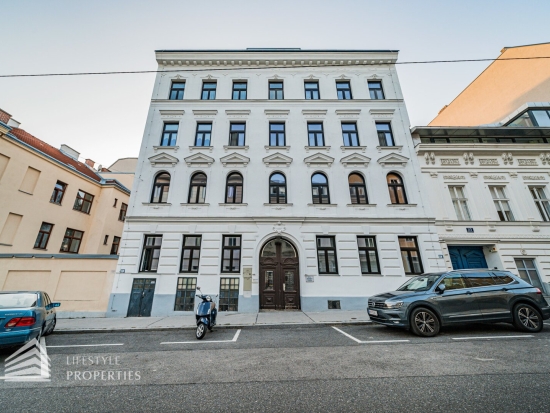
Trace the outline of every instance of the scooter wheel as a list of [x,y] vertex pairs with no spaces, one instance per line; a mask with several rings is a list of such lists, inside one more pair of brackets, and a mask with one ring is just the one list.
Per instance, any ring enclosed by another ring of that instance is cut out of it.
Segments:
[[204,323],[200,323],[197,327],[196,332],[196,338],[199,340],[201,340],[206,334],[207,329],[205,324]]

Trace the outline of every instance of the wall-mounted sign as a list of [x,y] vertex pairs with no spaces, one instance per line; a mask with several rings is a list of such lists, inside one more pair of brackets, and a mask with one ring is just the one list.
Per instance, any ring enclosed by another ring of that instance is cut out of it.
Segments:
[[474,228],[466,228],[467,233],[474,233]]
[[306,282],[314,282],[314,277],[312,276],[306,276]]

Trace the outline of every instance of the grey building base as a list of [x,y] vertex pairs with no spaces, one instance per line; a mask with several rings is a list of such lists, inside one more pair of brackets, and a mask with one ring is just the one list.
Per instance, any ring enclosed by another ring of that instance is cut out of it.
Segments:
[[[328,301],[333,300],[340,301],[340,310],[367,310],[368,297],[301,297],[301,310],[308,312],[316,312],[329,311],[328,305]],[[334,312],[339,310],[330,310]]]
[[61,319],[78,318],[102,318],[106,317],[106,313],[104,312],[82,311],[56,311],[56,314],[57,318]]
[[[190,314],[192,312],[186,311],[174,311],[174,308],[176,296],[175,294],[155,294],[153,300],[151,315],[153,317],[160,317],[184,315]],[[107,313],[103,316],[108,317],[126,317],[130,298],[130,294],[111,294]],[[239,313],[256,313],[259,309],[259,296],[253,295],[250,297],[245,297],[240,294],[238,306]]]

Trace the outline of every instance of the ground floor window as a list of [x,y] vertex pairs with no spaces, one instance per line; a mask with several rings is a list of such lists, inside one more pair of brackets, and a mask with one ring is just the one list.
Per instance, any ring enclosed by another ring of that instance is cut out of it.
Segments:
[[239,278],[221,278],[220,283],[219,310],[220,311],[238,311],[239,287]]
[[194,306],[197,278],[195,277],[179,277],[178,280],[176,296],[174,311],[194,311]]
[[420,254],[416,237],[405,237],[399,237],[399,242],[403,264],[405,271],[405,275],[415,275],[424,273],[420,255]]
[[357,240],[358,244],[359,254],[361,269],[362,274],[380,274],[379,262],[377,253],[375,237],[371,236],[367,236],[363,237],[358,237]]
[[318,262],[319,274],[338,274],[337,257],[335,239],[335,237],[331,236],[317,236],[317,254]]
[[542,283],[536,267],[534,259],[520,258],[516,258],[515,261],[516,266],[517,266],[520,278],[529,283],[535,287],[539,288],[547,294],[550,294],[550,288]]

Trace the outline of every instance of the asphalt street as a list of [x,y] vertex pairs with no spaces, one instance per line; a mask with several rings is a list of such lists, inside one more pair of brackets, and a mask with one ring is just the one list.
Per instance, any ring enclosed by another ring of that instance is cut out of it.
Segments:
[[[373,325],[266,328],[220,329],[197,341],[192,330],[72,334],[54,334],[46,338],[47,353],[51,360],[51,382],[11,382],[0,379],[0,412],[139,412],[143,411],[226,412],[295,412],[402,412],[550,412],[550,323],[538,334],[520,333],[507,324],[481,325],[447,328],[436,338],[419,338],[404,331]],[[4,361],[14,350],[0,351],[0,374],[4,373]]]

